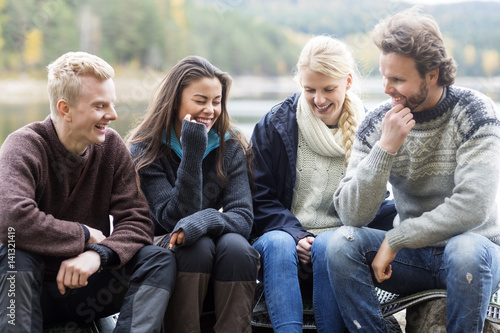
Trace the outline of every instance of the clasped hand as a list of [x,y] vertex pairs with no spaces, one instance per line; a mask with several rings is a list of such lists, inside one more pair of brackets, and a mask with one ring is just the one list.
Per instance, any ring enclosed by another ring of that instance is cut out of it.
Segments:
[[[83,287],[88,284],[88,278],[98,270],[101,264],[101,259],[99,254],[94,251],[90,250],[82,253],[75,257],[65,260],[62,262],[57,275],[56,280],[58,288],[61,294],[65,294],[67,288],[73,289]],[[87,244],[98,244],[106,238],[100,230],[86,226],[90,233],[90,237]]]
[[300,239],[296,247],[297,253],[299,260],[302,264],[307,265],[311,262],[311,252],[312,244],[315,238],[311,236],[310,236]]

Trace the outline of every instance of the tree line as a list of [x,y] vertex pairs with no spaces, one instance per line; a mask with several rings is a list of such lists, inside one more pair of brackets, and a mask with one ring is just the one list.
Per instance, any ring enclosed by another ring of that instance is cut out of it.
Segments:
[[[368,75],[378,68],[378,52],[371,43],[369,33],[378,20],[410,5],[403,2],[362,0],[355,1],[337,0],[178,0],[22,0],[0,0],[0,73],[42,73],[46,65],[63,53],[74,50],[83,50],[99,55],[118,68],[166,70],[186,55],[195,54],[205,57],[217,66],[234,75],[264,75],[269,76],[290,74],[295,64],[302,46],[311,35],[328,34],[344,39],[351,46],[364,74]],[[440,25],[448,48],[459,64],[459,76],[500,76],[500,30],[492,28],[497,25],[496,13],[500,12],[500,3],[471,2],[448,5],[431,6],[425,9],[434,16]]]

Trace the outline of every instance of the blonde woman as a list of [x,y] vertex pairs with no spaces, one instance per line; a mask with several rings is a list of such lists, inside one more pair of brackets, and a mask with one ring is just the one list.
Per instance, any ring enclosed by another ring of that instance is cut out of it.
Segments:
[[[302,301],[301,290],[312,284],[314,312],[318,332],[343,332],[344,323],[331,320],[339,311],[329,281],[325,258],[326,245],[332,231],[343,225],[333,205],[333,194],[344,175],[348,163],[356,129],[364,116],[364,107],[353,90],[357,75],[356,65],[346,45],[339,40],[326,36],[319,36],[311,39],[302,50],[296,68],[296,78],[302,88],[301,92],[289,97],[264,116],[255,127],[252,137],[255,160],[255,171],[256,190],[254,196],[255,233],[260,238],[252,245],[261,254],[262,276],[267,306],[275,332],[302,332]],[[395,213],[393,204],[384,205],[373,224],[387,223],[391,225]]]

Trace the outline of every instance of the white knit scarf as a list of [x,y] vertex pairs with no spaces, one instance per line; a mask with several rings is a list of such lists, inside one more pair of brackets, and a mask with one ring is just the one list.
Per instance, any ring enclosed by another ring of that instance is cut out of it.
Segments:
[[316,153],[320,155],[330,157],[343,156],[345,152],[342,141],[342,132],[340,129],[333,134],[331,130],[324,122],[314,115],[307,102],[303,94],[299,98],[297,110],[297,122],[303,136],[309,147]]

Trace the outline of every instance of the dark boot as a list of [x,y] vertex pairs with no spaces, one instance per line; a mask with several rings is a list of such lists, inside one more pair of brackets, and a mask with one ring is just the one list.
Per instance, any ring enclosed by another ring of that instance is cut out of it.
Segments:
[[200,273],[196,273],[178,272],[176,281],[175,288],[169,302],[164,322],[165,331],[171,333],[196,333],[200,332],[200,318],[202,311],[203,304],[206,294],[210,277],[210,274]]
[[252,312],[256,281],[226,282],[214,281],[214,297],[215,311],[217,320],[213,330],[217,333],[252,333],[251,320],[251,316]]
[[[129,278],[130,284],[120,309],[120,314],[114,332],[160,332],[163,320],[165,316],[167,305],[171,296],[175,283],[176,273],[174,256],[171,251],[153,245],[149,245],[140,249],[129,262],[125,265],[121,271],[126,276],[122,277],[118,271],[111,271],[112,274],[118,278],[124,278],[124,282]],[[99,301],[99,294],[96,296]]]

